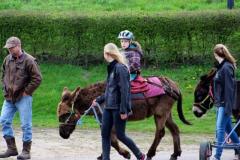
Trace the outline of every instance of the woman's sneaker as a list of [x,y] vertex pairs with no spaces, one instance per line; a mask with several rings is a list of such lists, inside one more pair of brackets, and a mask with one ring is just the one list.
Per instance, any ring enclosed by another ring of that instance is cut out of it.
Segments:
[[240,155],[238,154],[236,154],[233,160],[240,160]]
[[141,158],[138,160],[146,160],[147,156],[144,154],[142,154]]

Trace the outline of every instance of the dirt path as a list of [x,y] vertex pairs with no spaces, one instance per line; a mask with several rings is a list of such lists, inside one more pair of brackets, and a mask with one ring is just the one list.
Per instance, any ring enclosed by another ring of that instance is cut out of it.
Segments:
[[[58,133],[58,129],[41,129],[35,128],[33,132],[33,136],[32,159],[35,160],[95,160],[97,156],[101,154],[101,139],[99,130],[83,130],[78,128],[72,135],[68,140],[61,139]],[[199,135],[201,136],[193,135],[181,135],[181,139],[183,153],[179,160],[198,160],[198,155],[199,143],[208,140],[213,139],[213,136],[207,135]],[[168,160],[173,151],[172,146],[172,140],[169,133],[166,134],[158,148],[156,155],[152,160]],[[127,134],[132,138],[133,138],[140,148],[146,153],[153,139],[153,133],[145,133],[131,132]],[[17,145],[20,152],[21,148],[21,131],[16,129],[16,137]],[[224,151],[223,160],[233,160],[233,151]],[[123,160],[125,159],[118,155],[116,151],[112,148],[111,155],[112,160]],[[5,142],[1,136],[0,139],[0,152],[5,151]],[[5,160],[11,160],[16,159],[16,157],[12,157]],[[135,159],[133,154],[131,160]]]

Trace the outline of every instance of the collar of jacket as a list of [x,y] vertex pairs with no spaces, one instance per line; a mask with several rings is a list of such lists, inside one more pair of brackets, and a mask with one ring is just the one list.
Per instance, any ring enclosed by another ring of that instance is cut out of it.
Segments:
[[[20,55],[18,60],[16,61],[19,63],[23,62],[24,58],[26,55],[24,51],[22,49],[22,54]],[[15,58],[14,58],[11,54],[10,56],[10,60],[13,61],[17,59]]]
[[138,47],[137,46],[135,43],[131,43],[127,49],[130,49],[135,50],[133,49],[137,50]]
[[143,52],[142,51],[136,43],[132,42],[127,49],[123,50],[126,52],[130,51],[134,51],[138,52],[141,56],[143,56]]
[[112,71],[117,62],[117,60],[113,60],[115,61],[110,62],[107,67],[108,70],[108,74]]
[[226,61],[227,63],[227,60],[225,58],[221,63],[216,66],[217,70],[218,70],[223,66]]

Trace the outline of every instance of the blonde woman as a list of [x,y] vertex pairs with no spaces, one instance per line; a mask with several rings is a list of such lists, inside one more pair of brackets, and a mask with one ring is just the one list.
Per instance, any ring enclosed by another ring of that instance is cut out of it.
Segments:
[[133,140],[126,136],[125,132],[126,122],[128,114],[131,110],[130,87],[130,77],[127,65],[127,62],[125,58],[119,51],[116,45],[112,43],[107,43],[104,48],[104,58],[108,63],[107,70],[108,74],[107,79],[107,83],[104,95],[97,98],[93,103],[97,102],[100,104],[105,102],[105,107],[103,113],[101,130],[102,140],[102,156],[103,160],[110,160],[110,145],[111,147],[110,140],[111,132],[113,125],[114,125],[118,139],[126,145],[134,154],[138,160],[144,160],[145,156],[139,149],[133,141]]
[[[217,44],[214,48],[214,56],[218,63],[217,70],[216,74],[213,80],[214,84],[214,94],[215,106],[217,107],[216,126],[216,134],[217,142],[218,146],[221,146],[224,141],[224,134],[226,133],[230,133],[232,129],[232,122],[231,117],[232,113],[232,109],[234,105],[235,101],[235,96],[236,86],[235,77],[236,61],[229,51],[228,50],[226,46],[222,44]],[[222,153],[222,147],[217,147],[216,152],[216,153],[212,159],[215,160],[220,160]],[[235,143],[239,143],[239,140],[237,135],[236,132],[233,132],[230,137],[234,144]],[[237,160],[239,155],[237,153]]]

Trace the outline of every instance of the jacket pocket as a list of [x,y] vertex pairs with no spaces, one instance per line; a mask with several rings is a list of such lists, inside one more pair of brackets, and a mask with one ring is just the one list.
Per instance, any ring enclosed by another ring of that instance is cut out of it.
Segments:
[[27,75],[23,66],[16,66],[16,77],[17,75],[16,79],[20,79],[26,77],[26,75]]

